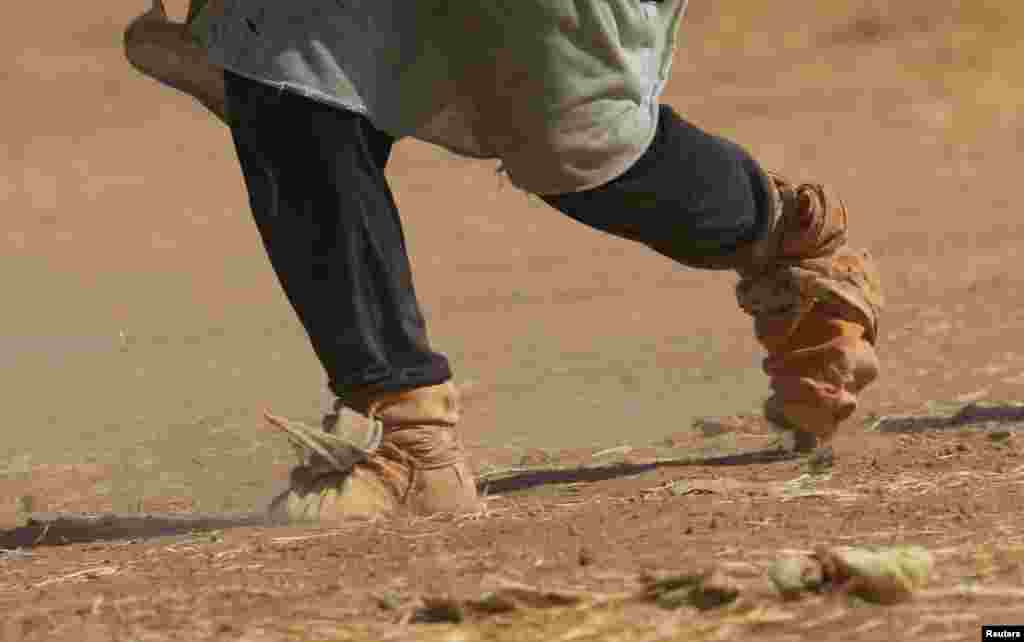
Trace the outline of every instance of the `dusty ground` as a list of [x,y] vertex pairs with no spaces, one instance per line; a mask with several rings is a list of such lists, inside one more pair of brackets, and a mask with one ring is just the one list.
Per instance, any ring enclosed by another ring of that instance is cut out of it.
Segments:
[[[763,639],[893,639],[919,633],[938,639],[977,639],[982,623],[1017,622],[1024,563],[1019,494],[1024,474],[1014,416],[1006,440],[969,425],[914,434],[866,431],[868,415],[920,411],[935,400],[1017,399],[1024,379],[1021,274],[1014,268],[1024,232],[1015,215],[1021,93],[1010,2],[799,2],[763,9],[694,1],[667,100],[703,126],[741,141],[770,167],[839,184],[853,211],[852,234],[882,262],[889,301],[880,348],[886,361],[884,378],[864,396],[864,409],[837,442],[838,466],[809,489],[791,482],[806,472],[804,462],[733,460],[645,468],[650,448],[674,435],[677,449],[704,455],[763,447],[771,438],[758,422],[709,438],[690,428],[693,418],[754,411],[765,391],[758,350],[730,295],[732,276],[679,269],[641,249],[585,229],[500,184],[490,164],[459,160],[426,145],[402,143],[390,171],[404,213],[420,290],[435,340],[475,391],[464,430],[481,470],[527,462],[537,467],[592,463],[592,453],[629,443],[634,465],[525,485],[523,475],[494,485],[486,519],[375,524],[341,532],[243,529],[173,540],[43,546],[0,554],[0,640],[339,639],[738,639],[755,627]],[[0,445],[0,528],[14,527],[16,498],[30,494],[45,511],[252,509],[283,483],[291,453],[257,418],[264,407],[304,420],[319,416],[322,377],[260,251],[226,132],[197,107],[134,75],[119,56],[120,29],[142,7],[116,0],[100,16],[87,6],[21,5],[3,42],[5,95],[0,182],[5,224],[0,239],[0,284],[5,292],[0,358],[6,425]],[[639,604],[517,612],[454,624],[398,624],[422,596],[476,597],[498,578],[547,587],[631,592],[645,570],[695,570],[715,562],[748,564],[744,600],[762,609],[698,614]],[[929,593],[909,606],[875,607],[829,596],[790,606],[772,595],[756,572],[782,549],[850,543],[920,543],[936,553],[936,575]]]

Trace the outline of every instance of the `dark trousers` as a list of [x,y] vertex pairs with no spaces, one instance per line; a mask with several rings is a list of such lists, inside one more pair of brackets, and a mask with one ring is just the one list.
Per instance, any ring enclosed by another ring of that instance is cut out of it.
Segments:
[[[354,388],[369,387],[392,390],[442,383],[452,377],[447,358],[431,349],[415,292],[399,214],[384,173],[394,139],[373,127],[367,118],[227,72],[226,89],[232,133],[255,220],[272,265],[327,374],[331,390],[341,398]],[[688,124],[669,107],[662,106],[656,139],[641,159],[624,175],[596,189],[544,198],[548,203],[583,224],[655,247],[683,264],[700,266],[709,258],[727,255],[756,237],[766,218],[767,199],[762,171],[742,148]]]

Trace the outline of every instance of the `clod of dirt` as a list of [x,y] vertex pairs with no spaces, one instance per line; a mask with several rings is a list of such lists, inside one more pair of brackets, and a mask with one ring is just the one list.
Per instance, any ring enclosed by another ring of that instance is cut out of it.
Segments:
[[821,590],[825,580],[822,565],[817,559],[806,555],[786,555],[778,559],[770,566],[768,571],[769,577],[783,599],[790,600],[797,599],[807,592],[815,592]]
[[719,569],[715,568],[703,573],[696,574],[669,575],[661,577],[650,577],[643,578],[647,584],[642,595],[665,609],[675,609],[687,606],[692,606],[702,610],[717,608],[734,602],[739,596],[741,587]]
[[820,548],[815,554],[788,556],[778,559],[769,570],[770,578],[784,599],[795,599],[809,591],[832,590],[852,595],[869,602],[880,604],[893,604],[909,600],[915,591],[922,589],[931,574],[934,560],[928,551],[919,547],[897,547],[882,549],[872,549],[853,547]]
[[401,607],[402,601],[398,595],[390,591],[386,591],[379,595],[375,596],[376,602],[381,609],[387,611],[396,611]]
[[816,555],[821,561],[826,575],[832,583],[845,592],[874,603],[891,604],[909,600],[915,591],[924,587],[931,573],[934,563],[932,555],[925,549],[915,546],[873,550],[851,547],[844,547],[820,550]]

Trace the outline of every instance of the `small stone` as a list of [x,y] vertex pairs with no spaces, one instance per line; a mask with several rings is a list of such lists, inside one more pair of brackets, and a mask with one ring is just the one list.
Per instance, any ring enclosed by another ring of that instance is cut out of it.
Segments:
[[668,486],[669,493],[674,496],[683,496],[688,494],[691,489],[688,483],[682,480],[676,480]]
[[813,557],[805,555],[790,555],[778,559],[769,567],[768,574],[770,579],[784,599],[791,600],[799,598],[806,592],[819,590],[824,582],[823,569],[821,563]]

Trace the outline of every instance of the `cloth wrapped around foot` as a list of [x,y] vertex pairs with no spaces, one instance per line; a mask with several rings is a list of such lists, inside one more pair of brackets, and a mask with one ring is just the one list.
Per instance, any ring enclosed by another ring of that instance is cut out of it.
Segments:
[[742,277],[736,289],[739,306],[754,318],[756,336],[768,353],[763,369],[770,376],[772,395],[765,403],[765,416],[781,426],[828,441],[857,407],[857,395],[878,376],[879,366],[875,348],[878,336],[878,320],[883,304],[880,280],[870,253],[846,247],[847,211],[843,203],[829,188],[819,185],[793,185],[773,174],[771,182],[776,217],[766,237],[750,249],[737,269]]
[[272,521],[287,523],[301,522],[338,523],[351,519],[372,519],[402,511],[417,515],[474,512],[480,508],[475,482],[467,464],[465,450],[454,428],[460,416],[457,393],[453,385],[447,383],[395,393],[354,396],[345,404],[367,417],[364,425],[342,427],[338,412],[329,416],[323,427],[315,428],[270,415],[266,416],[271,425],[287,434],[300,457],[300,464],[292,471],[289,488],[272,501],[269,510]]

